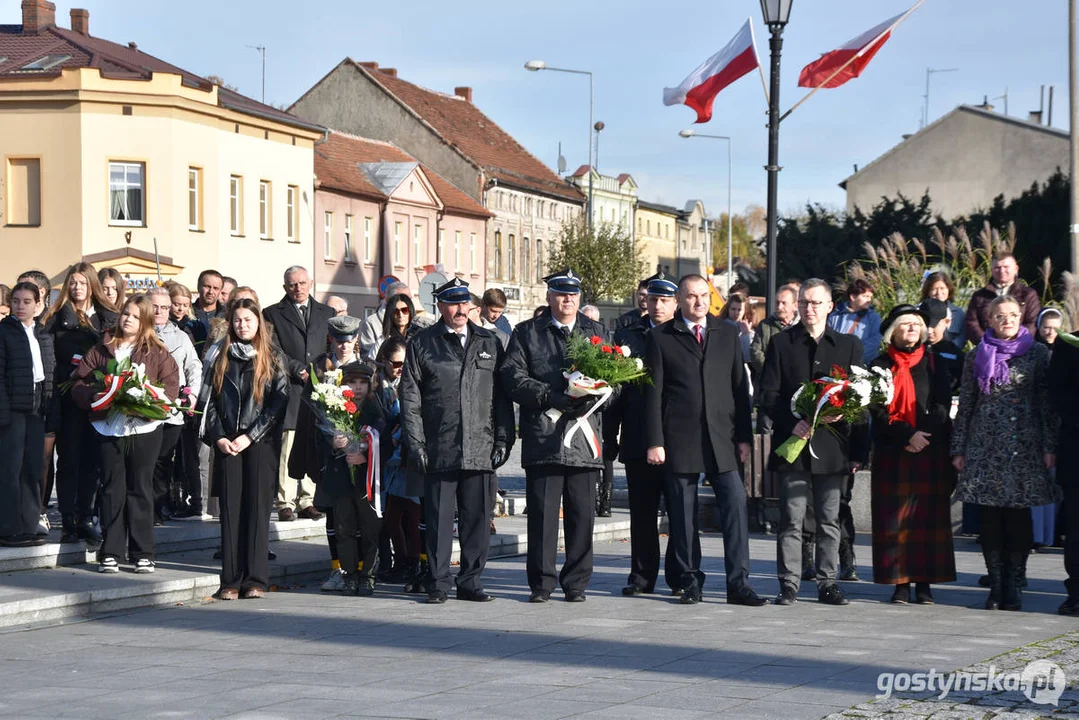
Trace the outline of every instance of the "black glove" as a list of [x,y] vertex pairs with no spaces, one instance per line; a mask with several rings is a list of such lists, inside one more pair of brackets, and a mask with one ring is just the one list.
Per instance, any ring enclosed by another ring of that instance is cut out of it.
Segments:
[[493,449],[491,456],[491,460],[494,471],[503,465],[504,465],[508,458],[508,453],[506,447],[501,444],[496,444]]
[[415,470],[422,474],[426,474],[428,469],[428,456],[424,448],[420,447],[412,450],[410,454]]
[[574,397],[564,392],[552,392],[550,403],[551,407],[563,413],[571,413],[575,407],[583,398]]
[[611,440],[605,440],[603,443],[603,450],[602,454],[605,462],[614,462],[617,458],[619,450],[619,444],[616,438]]

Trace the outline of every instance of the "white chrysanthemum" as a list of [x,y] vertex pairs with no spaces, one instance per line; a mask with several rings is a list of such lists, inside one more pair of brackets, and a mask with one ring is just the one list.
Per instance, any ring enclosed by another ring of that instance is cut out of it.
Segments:
[[146,393],[144,389],[140,387],[129,387],[124,394],[135,399],[141,399],[145,397]]
[[637,370],[643,370],[644,366],[642,359],[636,358],[635,363]]
[[851,382],[850,388],[858,399],[859,403],[862,407],[867,407],[870,403],[873,390],[873,385],[868,379],[860,379]]
[[621,353],[624,357],[630,357],[631,353],[631,349],[626,345],[622,345],[619,349]]

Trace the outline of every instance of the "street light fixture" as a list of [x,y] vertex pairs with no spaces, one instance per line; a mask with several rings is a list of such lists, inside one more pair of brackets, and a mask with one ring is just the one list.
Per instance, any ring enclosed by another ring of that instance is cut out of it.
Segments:
[[[728,232],[727,255],[727,271],[728,291],[734,280],[733,276],[732,207],[731,201],[732,189],[732,139],[728,136],[697,133],[694,129],[684,129],[679,132],[679,136],[685,139],[696,137],[702,138],[723,140],[727,141],[728,169],[728,191],[727,196]],[[709,238],[709,257],[711,254],[711,242]],[[708,264],[711,266],[712,258],[708,257]]]
[[768,153],[767,214],[768,228],[767,251],[767,308],[770,315],[775,313],[775,303],[777,264],[777,238],[778,222],[777,195],[778,173],[781,168],[778,164],[779,130],[780,120],[779,108],[780,94],[780,62],[782,46],[782,33],[786,24],[788,23],[793,0],[760,0],[764,20],[770,31],[770,86],[768,119],[769,141]]
[[588,171],[588,225],[590,234],[593,230],[593,139],[594,91],[593,74],[589,71],[550,67],[544,60],[530,60],[523,65],[526,70],[534,72],[544,70],[582,75],[587,75],[589,79],[589,93],[590,97],[589,106],[589,131],[588,146],[589,152]]

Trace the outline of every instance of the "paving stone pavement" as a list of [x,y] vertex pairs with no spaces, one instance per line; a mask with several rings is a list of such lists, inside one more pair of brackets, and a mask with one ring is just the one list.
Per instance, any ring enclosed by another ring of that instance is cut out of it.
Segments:
[[[891,589],[866,583],[848,583],[851,605],[840,609],[816,603],[813,588],[806,587],[795,607],[728,607],[723,598],[722,539],[709,533],[702,540],[708,576],[703,604],[684,607],[667,594],[621,597],[628,560],[628,541],[596,545],[596,570],[587,603],[528,604],[523,557],[492,561],[485,576],[487,589],[499,598],[494,603],[429,606],[385,588],[369,599],[320,594],[314,584],[282,588],[259,601],[209,602],[107,615],[65,625],[5,632],[0,643],[0,714],[7,717],[268,718],[349,717],[426,718],[783,718],[918,716],[901,709],[906,697],[873,704],[880,672],[960,669],[1072,631],[1076,620],[1053,614],[1062,597],[1060,555],[1032,555],[1024,613],[988,612],[979,609],[986,591],[974,586],[982,562],[972,543],[958,540],[959,584],[938,587],[936,606],[893,606],[885,603]],[[768,595],[775,593],[775,538],[753,537],[753,585]],[[934,717],[983,717],[1008,705],[937,707]],[[1075,645],[1070,637],[1040,647],[1071,652]],[[1074,708],[1079,696],[1069,688],[1060,707]]]

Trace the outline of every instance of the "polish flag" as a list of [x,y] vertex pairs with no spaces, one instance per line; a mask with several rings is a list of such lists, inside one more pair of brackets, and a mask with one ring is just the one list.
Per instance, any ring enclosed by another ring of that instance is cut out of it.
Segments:
[[848,42],[840,48],[824,54],[817,60],[804,67],[800,73],[798,86],[810,88],[836,88],[859,76],[872,59],[890,37],[893,31],[921,2],[906,11],[876,26]]
[[729,43],[695,70],[676,88],[664,88],[663,101],[666,106],[684,104],[697,112],[698,117],[695,123],[705,123],[711,119],[713,102],[717,94],[729,85],[759,67],[751,23],[749,19]]

